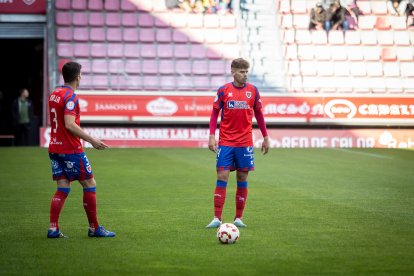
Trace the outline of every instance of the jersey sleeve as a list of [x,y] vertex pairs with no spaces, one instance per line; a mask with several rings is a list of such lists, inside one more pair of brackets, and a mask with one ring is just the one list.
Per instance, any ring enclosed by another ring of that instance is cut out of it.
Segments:
[[76,111],[78,104],[78,98],[76,94],[74,94],[64,99],[64,115],[67,115],[76,116]]
[[254,105],[253,108],[255,110],[261,110],[262,108],[262,104],[260,94],[257,88],[255,87],[254,87],[256,92]]
[[217,92],[217,94],[214,101],[213,108],[216,109],[221,109],[223,106],[223,98],[224,94],[223,87],[220,87]]

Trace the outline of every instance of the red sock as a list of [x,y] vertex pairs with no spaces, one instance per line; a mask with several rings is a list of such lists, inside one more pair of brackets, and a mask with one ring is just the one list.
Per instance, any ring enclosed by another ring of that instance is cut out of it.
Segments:
[[222,218],[222,214],[223,208],[225,202],[226,194],[226,187],[216,187],[214,193],[214,209],[215,217],[217,217],[221,222]]
[[83,202],[84,207],[88,220],[90,229],[91,228],[97,229],[99,225],[98,223],[96,207],[96,192],[95,188],[86,188],[88,189],[84,189]]
[[248,193],[248,188],[245,188],[237,187],[236,194],[236,218],[242,218],[243,213],[247,197]]
[[59,190],[57,191],[56,191],[51,201],[50,210],[50,228],[54,228],[59,229],[59,227],[58,222],[60,213],[64,205],[66,199],[68,195],[69,194]]

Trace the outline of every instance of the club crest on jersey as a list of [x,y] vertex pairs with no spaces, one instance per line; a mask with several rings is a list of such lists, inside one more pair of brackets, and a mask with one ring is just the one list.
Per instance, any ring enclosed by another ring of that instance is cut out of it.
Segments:
[[232,97],[233,95],[233,93],[231,92],[229,92],[228,97]]
[[66,108],[69,110],[73,110],[75,106],[75,103],[72,101],[68,101],[66,104]]
[[252,92],[248,91],[246,91],[246,97],[250,99],[252,95]]

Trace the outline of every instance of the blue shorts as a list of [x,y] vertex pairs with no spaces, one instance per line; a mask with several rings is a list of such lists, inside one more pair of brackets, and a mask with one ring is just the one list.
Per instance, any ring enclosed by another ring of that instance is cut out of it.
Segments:
[[217,170],[226,170],[235,171],[233,170],[242,171],[254,171],[254,151],[252,146],[246,147],[237,147],[223,146],[219,146],[217,153],[216,166]]
[[91,169],[90,163],[85,153],[71,154],[66,154],[48,153],[51,161],[53,180],[57,180],[66,179],[70,181],[79,180],[85,180],[93,178],[92,167]]

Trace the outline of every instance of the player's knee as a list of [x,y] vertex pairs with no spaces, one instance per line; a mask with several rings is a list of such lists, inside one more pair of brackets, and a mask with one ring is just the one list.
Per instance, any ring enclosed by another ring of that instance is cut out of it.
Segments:
[[89,179],[80,181],[80,184],[85,188],[91,188],[96,187],[96,182],[94,178]]
[[246,173],[242,173],[238,172],[236,178],[238,182],[247,182],[248,174]]

